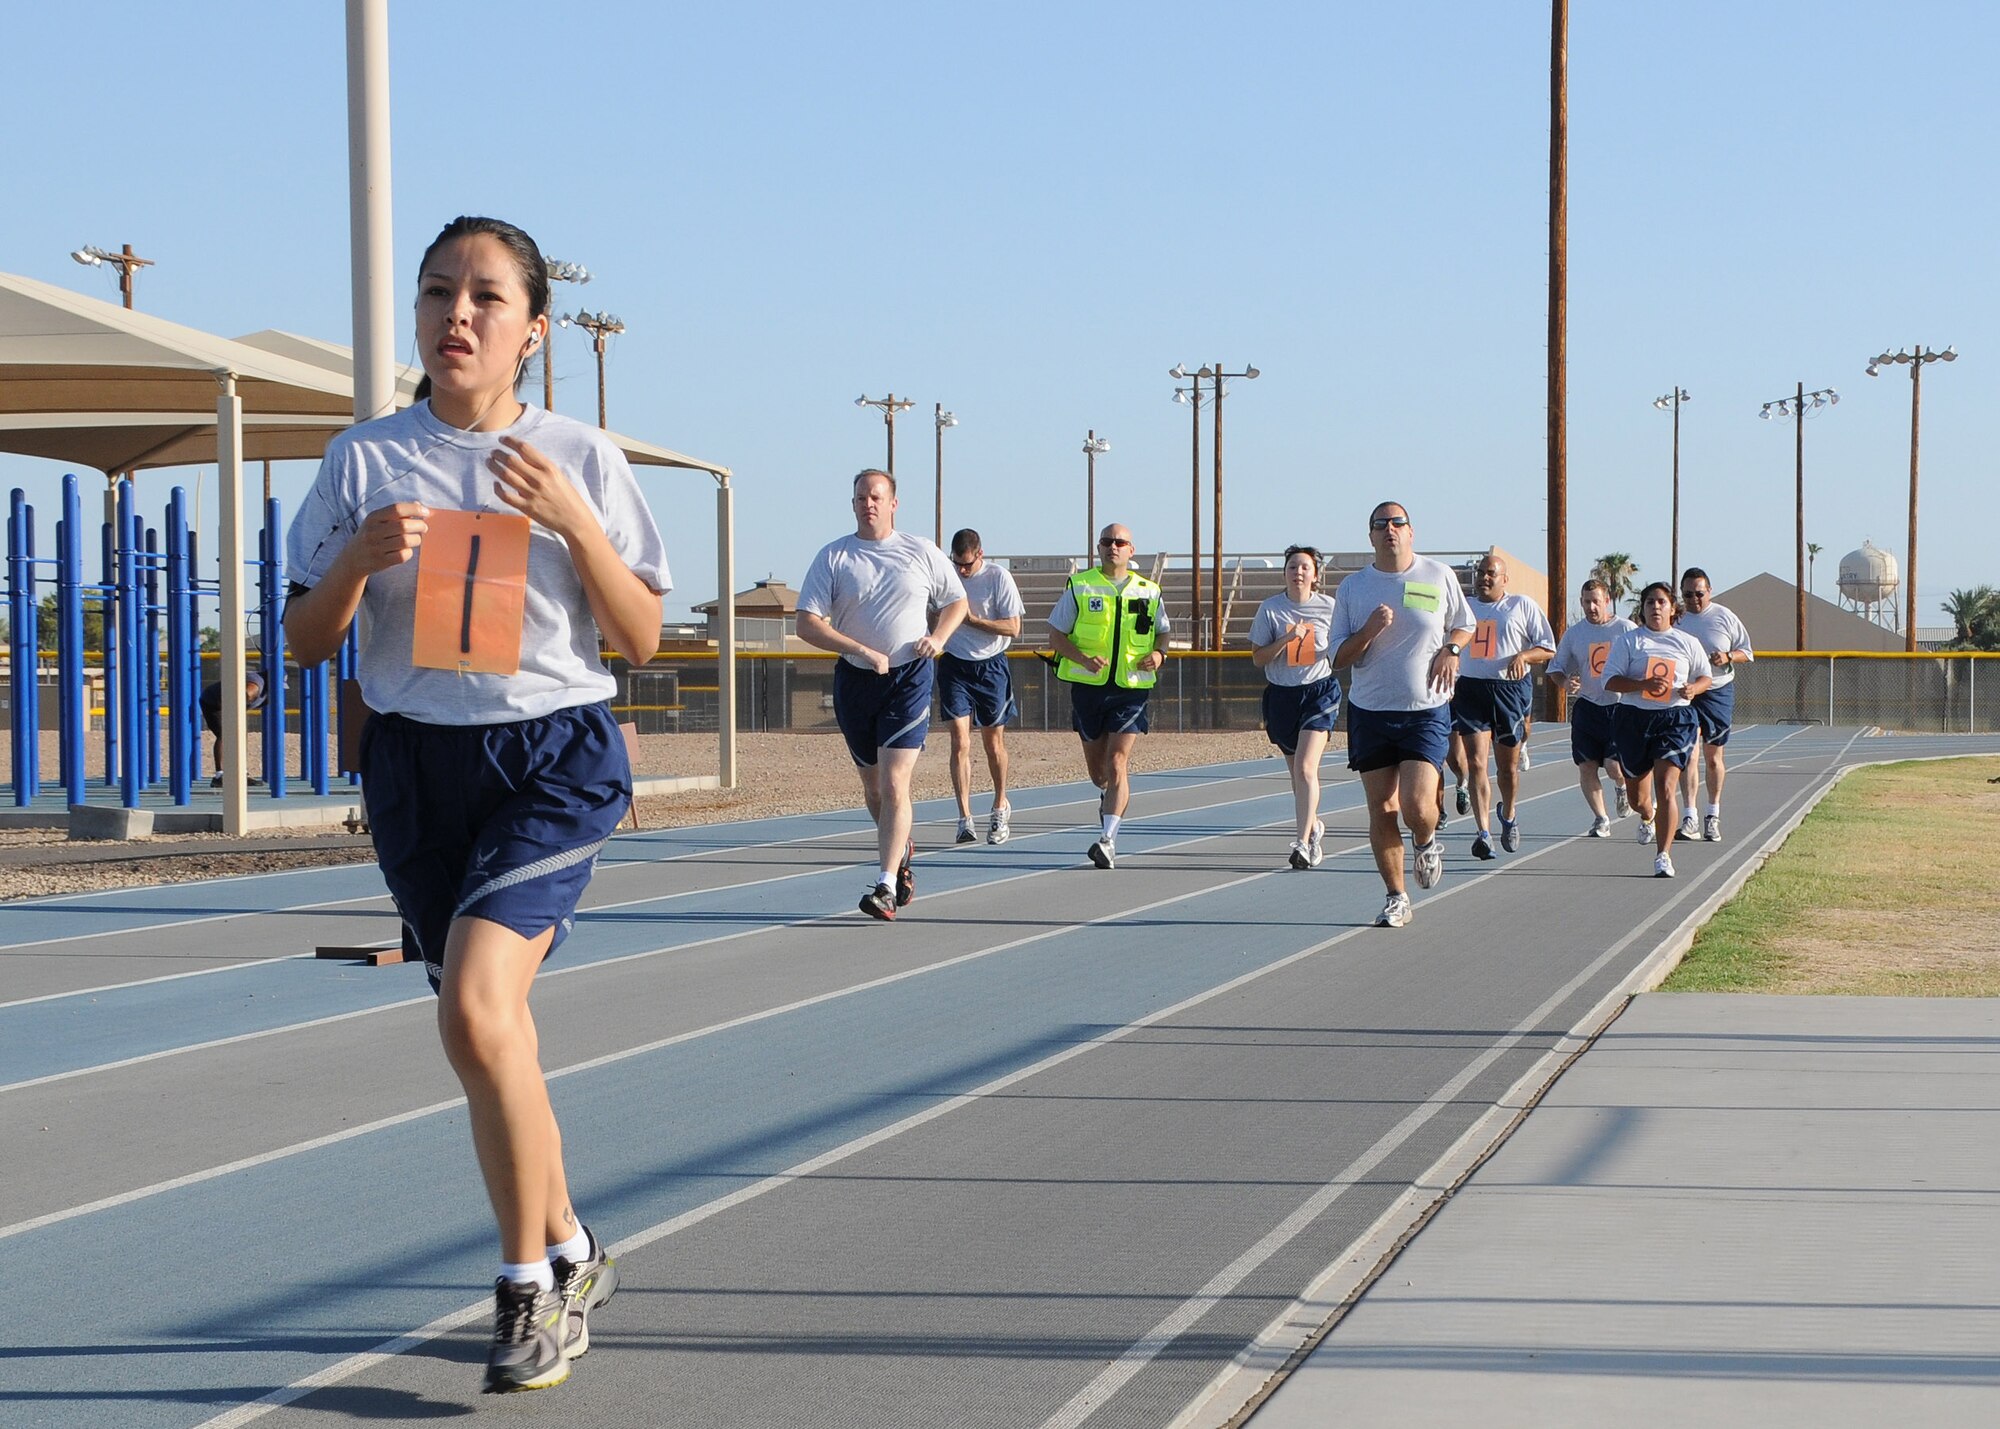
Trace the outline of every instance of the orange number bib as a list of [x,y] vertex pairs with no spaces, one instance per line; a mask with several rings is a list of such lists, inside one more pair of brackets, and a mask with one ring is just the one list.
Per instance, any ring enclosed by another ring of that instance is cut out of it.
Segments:
[[419,551],[412,664],[420,668],[509,675],[518,672],[524,614],[530,523],[527,517],[509,513],[432,510]]
[[1664,675],[1669,683],[1668,693],[1663,696],[1655,696],[1648,692],[1642,692],[1642,696],[1647,702],[1663,706],[1670,704],[1673,697],[1673,686],[1677,667],[1673,659],[1661,657],[1649,658],[1645,677],[1648,681]]
[[1476,620],[1473,636],[1465,653],[1471,658],[1482,660],[1496,659],[1497,643],[1496,622],[1490,618]]
[[1318,662],[1318,647],[1314,629],[1309,623],[1297,623],[1288,628],[1285,649],[1285,663],[1291,667],[1310,666]]
[[1592,643],[1588,648],[1588,665],[1591,673],[1594,677],[1603,678],[1611,646],[1609,642]]

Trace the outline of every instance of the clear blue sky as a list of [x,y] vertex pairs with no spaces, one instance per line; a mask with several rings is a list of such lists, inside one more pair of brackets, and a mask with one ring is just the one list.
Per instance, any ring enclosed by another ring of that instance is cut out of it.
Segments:
[[[408,313],[421,248],[457,212],[497,213],[598,277],[561,298],[625,318],[608,360],[612,426],[735,468],[740,482],[739,577],[798,577],[818,545],[849,528],[847,477],[882,458],[882,421],[852,401],[892,390],[921,404],[898,427],[903,527],[929,534],[932,402],[960,415],[946,439],[946,528],[974,524],[995,553],[1065,551],[1082,544],[1085,430],[1112,439],[1098,466],[1100,518],[1128,521],[1145,550],[1188,543],[1188,412],[1169,400],[1176,361],[1262,368],[1226,404],[1229,548],[1271,552],[1296,539],[1358,550],[1368,506],[1387,495],[1410,504],[1424,548],[1506,547],[1539,564],[1544,552],[1548,5],[1539,0],[1331,4],[730,5],[434,3],[391,6],[397,311]],[[1651,399],[1684,385],[1682,551],[1724,585],[1792,565],[1792,428],[1756,415],[1800,380],[1844,397],[1806,427],[1807,537],[1823,545],[1816,589],[1831,597],[1836,558],[1869,537],[1901,556],[1906,538],[1909,379],[1861,372],[1883,347],[1957,344],[1964,359],[1925,377],[1920,624],[1950,588],[1995,581],[1991,444],[1976,435],[2000,370],[1995,264],[2000,7],[1981,1],[1637,5],[1574,0],[1570,46],[1570,567],[1626,549],[1650,579],[1666,570],[1670,420]],[[345,342],[350,332],[342,5],[101,3],[12,13],[0,268],[117,300],[114,277],[70,262],[72,247],[135,245],[143,309],[224,335],[274,327]],[[715,594],[708,478],[646,477],[676,568],[670,614]],[[558,333],[558,409],[595,412],[588,339]],[[20,485],[52,512],[53,466],[0,456],[0,489]],[[296,502],[311,466],[280,466],[279,492]],[[146,476],[150,514],[174,476]]]

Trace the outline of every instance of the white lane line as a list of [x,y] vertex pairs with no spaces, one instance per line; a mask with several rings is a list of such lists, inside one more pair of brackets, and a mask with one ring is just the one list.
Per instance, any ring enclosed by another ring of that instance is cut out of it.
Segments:
[[[94,1064],[0,1085],[0,1095],[42,1085],[380,1014],[435,1000],[427,993],[374,1006],[154,1051],[106,1063]],[[538,972],[537,982],[661,956],[667,956],[834,920],[860,919],[858,911],[850,909],[842,912],[825,911],[687,942],[566,965]],[[1076,871],[1072,864],[994,878],[929,895],[928,903],[1028,879]],[[1172,819],[1277,797],[1275,792],[1210,803],[1138,818],[1134,824]],[[1148,855],[1285,822],[1273,821],[1224,834],[1203,834],[1148,849]],[[827,872],[819,869],[733,885],[729,888],[758,887]],[[594,912],[649,905],[687,895],[673,894],[602,906]],[[1021,842],[1062,836],[1060,832],[1024,837]]]

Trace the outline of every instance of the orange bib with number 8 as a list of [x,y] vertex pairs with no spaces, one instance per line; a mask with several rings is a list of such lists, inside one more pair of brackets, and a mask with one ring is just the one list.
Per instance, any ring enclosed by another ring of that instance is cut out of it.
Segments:
[[530,523],[527,517],[510,513],[432,510],[419,551],[412,664],[420,668],[507,675],[518,673],[524,614]]
[[1674,691],[1675,677],[1677,670],[1676,662],[1669,658],[1653,658],[1648,661],[1645,679],[1649,682],[1662,676],[1668,681],[1668,689],[1665,695],[1653,695],[1650,690],[1643,692],[1643,696],[1648,702],[1664,706],[1672,702]]

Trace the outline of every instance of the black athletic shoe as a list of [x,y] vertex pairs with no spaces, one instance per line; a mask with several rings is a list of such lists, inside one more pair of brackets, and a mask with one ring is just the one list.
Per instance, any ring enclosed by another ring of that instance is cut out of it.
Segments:
[[496,1281],[496,1320],[483,1388],[486,1393],[518,1392],[555,1386],[569,1376],[569,1362],[563,1351],[564,1301],[555,1289],[502,1278]]
[[892,921],[896,916],[897,902],[895,894],[887,884],[879,884],[864,894],[859,903],[860,910],[879,920]]
[[900,908],[908,906],[914,900],[915,886],[913,865],[914,843],[912,838],[907,844],[903,859],[896,871],[896,880],[894,894],[896,906]]
[[1471,812],[1471,800],[1468,788],[1464,785],[1457,785],[1455,793],[1455,806],[1458,816],[1468,816]]
[[1471,845],[1470,852],[1475,859],[1484,860],[1492,860],[1495,855],[1489,836],[1485,831],[1479,831],[1475,836]]
[[573,1360],[586,1354],[590,1348],[589,1313],[612,1299],[618,1287],[620,1278],[615,1262],[585,1226],[590,1248],[580,1263],[557,1257],[552,1263],[558,1293],[563,1301],[565,1313],[563,1348],[566,1357]]

